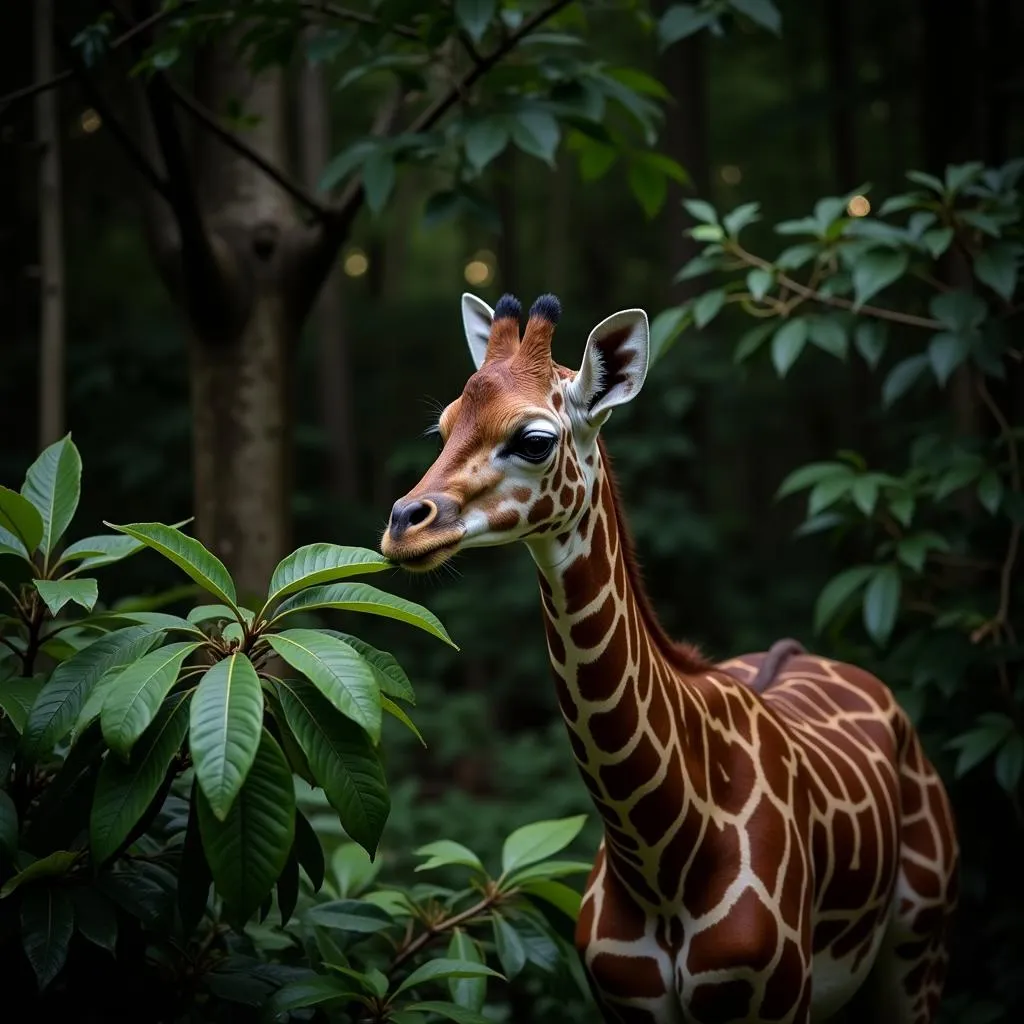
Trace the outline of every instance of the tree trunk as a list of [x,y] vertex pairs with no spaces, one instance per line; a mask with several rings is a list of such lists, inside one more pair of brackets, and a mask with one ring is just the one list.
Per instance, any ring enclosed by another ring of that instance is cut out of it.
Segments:
[[[190,351],[194,428],[195,509],[199,536],[229,564],[243,596],[263,593],[275,564],[290,547],[291,444],[289,407],[291,351],[298,341],[302,316],[288,292],[291,249],[285,242],[298,223],[283,193],[258,168],[205,131],[199,131],[195,148],[197,192],[228,307],[238,311],[227,330],[204,328],[204,320],[194,317]],[[245,135],[245,141],[278,167],[287,165],[284,80],[279,69],[252,76],[237,57],[230,39],[202,51],[197,59],[196,96],[209,109],[221,115],[231,100],[239,101],[246,115],[259,120]]]
[[[39,446],[44,447],[61,438],[65,428],[65,303],[61,165],[58,90],[44,90],[36,97],[36,138],[39,151],[38,180],[40,332],[39,410]],[[37,80],[44,81],[54,77],[53,40],[53,0],[36,0],[34,10],[35,72]]]
[[[335,501],[345,503],[354,501],[358,493],[358,484],[350,352],[345,320],[343,278],[336,262],[325,284],[313,313],[313,323],[316,336],[317,371],[321,421],[327,444],[327,490]],[[320,65],[307,61],[303,68],[299,98],[300,148],[304,177],[310,190],[315,190],[320,175],[331,155],[331,125],[326,83]]]
[[193,332],[189,345],[193,418],[194,498],[198,537],[224,560],[236,579],[241,595],[263,594],[274,567],[291,545],[289,503],[291,490],[289,421],[285,382],[290,378],[288,348],[295,343],[296,325],[288,323],[280,298],[272,294],[254,305],[243,333],[231,343],[209,340]]

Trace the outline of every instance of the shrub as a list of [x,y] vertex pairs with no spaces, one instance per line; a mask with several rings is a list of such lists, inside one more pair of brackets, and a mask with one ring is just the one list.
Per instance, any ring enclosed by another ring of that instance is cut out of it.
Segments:
[[[779,487],[779,497],[806,494],[806,514],[797,534],[828,536],[844,566],[819,592],[812,616],[828,648],[876,669],[894,689],[952,784],[965,858],[961,929],[988,951],[978,954],[987,979],[963,979],[975,991],[970,1020],[1016,1019],[1024,1005],[1024,992],[1013,966],[1024,947],[1024,928],[1011,898],[994,914],[985,913],[984,901],[1017,885],[1024,769],[1024,649],[1017,634],[1020,576],[1017,567],[1024,513],[1020,462],[1021,296],[1024,208],[1019,188],[1024,159],[996,169],[973,163],[949,167],[942,178],[909,171],[913,190],[887,198],[872,217],[865,187],[845,196],[820,198],[809,216],[775,225],[775,232],[795,240],[772,258],[753,251],[740,235],[760,217],[756,202],[722,214],[702,200],[686,203],[697,224],[689,232],[704,248],[678,275],[687,279],[713,273],[714,284],[689,302],[661,313],[652,331],[663,352],[687,326],[706,327],[726,310],[737,309],[757,321],[735,344],[734,361],[745,366],[766,352],[780,380],[812,359],[861,360],[860,374],[876,380],[862,413],[878,437],[873,457],[849,449],[793,469]],[[967,1010],[956,997],[947,1002],[952,1019]],[[969,953],[961,944],[952,966]]]
[[[393,657],[344,632],[292,625],[293,617],[327,609],[390,616],[452,644],[441,622],[428,609],[351,578],[391,568],[376,551],[330,544],[305,545],[281,561],[258,611],[239,605],[231,576],[217,558],[176,524],[132,523],[61,547],[78,505],[82,460],[69,436],[47,448],[30,468],[20,492],[0,487],[0,593],[8,606],[0,622],[0,934],[13,993],[37,988],[55,1006],[64,1001],[91,1020],[131,1013],[134,1018],[220,1019],[244,1006],[261,1007],[275,991],[279,1013],[335,1002],[376,1020],[414,1020],[407,1004],[420,998],[422,1013],[469,1021],[490,969],[469,930],[485,923],[493,931],[500,961],[511,976],[529,960],[553,965],[567,948],[543,912],[570,928],[579,896],[555,878],[587,866],[548,860],[576,836],[580,819],[531,825],[508,837],[502,875],[491,880],[470,851],[444,840],[427,847],[429,868],[460,864],[473,875],[470,891],[425,887],[364,892],[391,804],[379,745],[383,713],[392,715],[420,736],[405,709],[416,699],[409,678]],[[157,551],[188,575],[205,601],[181,616],[127,602],[104,608],[93,572],[146,549]],[[315,901],[326,874],[323,846],[296,800],[296,786],[322,794],[350,840],[331,857],[330,902]],[[448,1000],[429,1000],[431,986],[452,979]],[[446,956],[429,958],[441,935],[451,936]],[[275,905],[282,923],[274,940],[266,919]],[[284,933],[300,902],[305,914]],[[115,981],[110,987],[96,984],[107,972]]]

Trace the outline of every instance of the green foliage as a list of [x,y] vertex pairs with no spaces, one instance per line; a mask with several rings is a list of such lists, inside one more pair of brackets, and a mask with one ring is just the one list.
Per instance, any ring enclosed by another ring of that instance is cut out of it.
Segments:
[[[383,709],[419,733],[400,705],[416,701],[410,679],[392,656],[345,632],[292,626],[288,612],[326,607],[396,619],[452,644],[441,622],[425,608],[371,587],[338,581],[390,567],[375,552],[329,544],[309,544],[281,560],[259,612],[238,606],[230,573],[195,539],[159,522],[113,527],[126,537],[89,537],[60,551],[80,485],[80,459],[69,435],[42,454],[22,492],[0,491],[8,537],[0,584],[10,613],[0,620],[0,741],[14,753],[0,789],[0,913],[15,914],[14,936],[41,992],[66,987],[84,942],[123,959],[119,936],[144,934],[160,974],[149,976],[179,1002],[187,992],[194,1019],[219,1020],[241,1006],[260,1007],[282,1019],[306,1019],[310,1008],[327,1007],[342,1020],[479,1022],[504,978],[555,978],[561,970],[580,998],[587,992],[569,939],[580,896],[557,879],[589,872],[589,863],[556,859],[584,826],[581,816],[526,825],[505,838],[500,875],[489,875],[483,858],[454,840],[439,840],[420,849],[418,871],[460,882],[455,889],[428,882],[373,887],[383,862],[377,854],[391,805],[380,746]],[[219,602],[195,605],[186,615],[102,605],[95,582],[75,575],[89,559],[123,559],[145,547],[159,553]],[[329,859],[306,814],[330,810]],[[275,675],[272,657],[295,676]],[[276,905],[279,925],[267,918]]]
[[[652,150],[667,93],[655,79],[637,68],[616,66],[588,52],[589,21],[599,13],[559,0],[524,5],[496,0],[458,0],[449,4],[411,6],[403,0],[381,0],[368,11],[351,11],[329,3],[321,8],[298,0],[194,0],[187,4],[170,4],[152,21],[153,37],[132,72],[140,76],[159,75],[186,63],[197,47],[230,32],[242,60],[255,70],[288,65],[301,54],[322,67],[334,90],[349,101],[378,103],[383,88],[429,98],[405,130],[395,134],[368,133],[349,140],[328,162],[320,174],[319,189],[328,192],[347,184],[361,184],[370,212],[380,215],[392,198],[401,168],[429,168],[440,172],[426,211],[434,222],[460,212],[488,220],[494,215],[479,186],[482,173],[510,146],[552,167],[562,142],[577,153],[584,181],[602,177],[618,161],[625,163],[630,190],[649,218],[663,206],[668,179],[685,180],[685,171],[673,160]],[[698,28],[708,27],[720,34],[719,16],[730,12],[777,31],[780,17],[770,0],[714,0]],[[75,36],[74,42],[88,68],[102,63],[112,46],[107,15]],[[610,8],[626,27],[651,35],[655,27],[641,5]],[[237,103],[226,119],[228,128],[252,127],[252,118]],[[663,23],[657,34],[663,45],[671,40]]]
[[[738,338],[732,355],[742,374],[766,350],[779,379],[826,359],[862,363],[857,372],[873,381],[860,413],[886,441],[887,462],[873,465],[859,452],[849,450],[794,468],[778,487],[778,498],[801,495],[807,503],[797,534],[829,536],[843,565],[821,588],[814,606],[814,628],[838,656],[874,669],[891,686],[952,786],[966,856],[964,914],[971,914],[989,870],[977,852],[976,787],[986,784],[1003,795],[980,800],[992,814],[1002,800],[1013,819],[1005,826],[1019,841],[1024,790],[1024,650],[1017,632],[1022,595],[1018,559],[1024,516],[1020,452],[1021,318],[1024,304],[1019,274],[1024,245],[1023,159],[992,169],[975,162],[947,168],[942,178],[910,171],[911,191],[888,197],[870,217],[865,186],[845,196],[821,198],[808,216],[775,224],[775,233],[795,239],[772,259],[751,250],[740,234],[757,216],[753,203],[723,215],[703,200],[686,204],[698,223],[689,233],[703,249],[678,276],[685,279],[714,274],[709,290],[662,314],[661,355],[687,328],[708,323],[708,303],[759,321]],[[1009,950],[1020,950],[1019,917],[999,910],[990,926]],[[999,1020],[1014,1015],[1008,1004],[985,1003]]]

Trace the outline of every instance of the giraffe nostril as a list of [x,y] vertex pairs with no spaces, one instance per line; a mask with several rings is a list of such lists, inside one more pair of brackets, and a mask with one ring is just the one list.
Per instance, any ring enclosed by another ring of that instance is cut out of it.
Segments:
[[392,511],[390,528],[392,535],[396,539],[407,531],[425,523],[431,520],[436,510],[435,506],[431,501],[415,500],[404,504],[400,502],[396,503]]
[[426,520],[431,515],[431,507],[425,502],[418,502],[406,511],[406,521],[409,526],[415,526],[420,524]]

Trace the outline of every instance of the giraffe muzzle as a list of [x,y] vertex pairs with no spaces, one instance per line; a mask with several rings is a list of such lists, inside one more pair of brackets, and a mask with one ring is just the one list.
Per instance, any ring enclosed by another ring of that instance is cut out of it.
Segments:
[[455,551],[466,530],[460,523],[461,507],[453,498],[443,494],[431,494],[420,497],[408,497],[401,499],[394,504],[387,529],[382,540],[381,549],[385,556],[406,568],[415,570],[433,568]]

